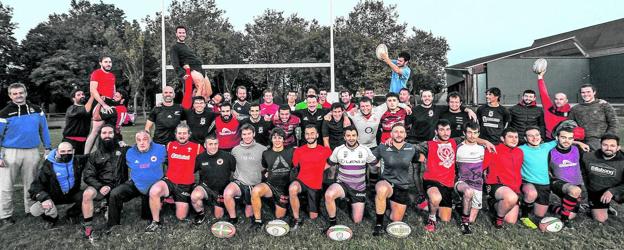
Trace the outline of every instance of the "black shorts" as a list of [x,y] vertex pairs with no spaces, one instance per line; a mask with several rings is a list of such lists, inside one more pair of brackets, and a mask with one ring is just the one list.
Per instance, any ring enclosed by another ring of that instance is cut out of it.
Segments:
[[490,203],[494,202],[494,204],[497,200],[495,195],[498,189],[502,187],[506,187],[506,185],[500,184],[486,184],[485,186],[485,190],[488,196],[489,201]]
[[243,203],[246,205],[251,205],[251,194],[253,187],[253,186],[243,184],[243,183],[238,180],[234,180],[233,183],[235,183],[239,188],[241,192],[241,195],[236,198],[238,198],[242,199]]
[[190,64],[189,66],[192,73],[192,71],[196,71],[202,74],[202,75],[204,74],[203,71],[201,64]]
[[220,191],[218,190],[214,190],[210,188],[204,183],[201,183],[196,186],[200,188],[204,191],[205,195],[205,196],[204,200],[208,200],[213,205],[219,207],[224,208],[224,203],[223,192],[225,187],[223,187]]
[[448,208],[452,207],[453,188],[445,186],[438,182],[429,180],[423,180],[423,187],[426,194],[429,188],[436,187],[439,191],[442,197],[442,199],[439,205],[441,207],[448,207]]
[[[550,188],[553,193],[559,197],[562,198],[568,194],[563,189],[566,184],[568,184],[573,185],[567,182],[559,179],[555,179],[551,181]],[[575,185],[573,186],[576,186],[582,189],[581,186],[577,185]]]
[[167,178],[165,177],[161,180],[165,182],[168,188],[169,192],[169,197],[173,198],[174,202],[184,202],[189,203],[191,202],[190,195],[192,191],[193,185],[176,184],[172,182]]
[[[601,191],[595,192],[597,191],[592,191],[588,190],[587,193],[588,193],[588,197],[589,205],[591,209],[605,209],[609,208],[610,204],[606,203],[602,203],[600,200],[602,196],[607,190]],[[624,195],[614,195],[612,199],[612,201],[614,201],[621,204],[624,203]]]
[[345,198],[350,199],[351,203],[365,203],[366,201],[366,191],[359,191],[351,188],[345,183],[340,182],[336,182],[336,184],[340,185],[344,191],[345,193]]
[[308,208],[309,212],[315,213],[319,213],[320,202],[322,197],[322,191],[319,189],[313,189],[306,185],[301,181],[297,179],[293,182],[298,182],[301,187],[301,191],[298,195],[305,195],[307,198]]
[[537,197],[535,201],[536,204],[547,206],[550,204],[550,193],[551,193],[550,189],[550,185],[541,185],[523,181],[522,183],[523,185],[528,184],[530,184],[534,186],[537,192]]
[[265,183],[270,189],[272,193],[272,195],[275,205],[280,207],[283,208],[287,208],[289,200],[288,191],[288,187],[280,187],[269,183]]
[[386,180],[383,181],[386,181],[392,188],[392,195],[389,197],[390,201],[403,205],[405,205],[409,204],[410,200],[409,193],[409,189],[405,189],[401,188],[394,184]]

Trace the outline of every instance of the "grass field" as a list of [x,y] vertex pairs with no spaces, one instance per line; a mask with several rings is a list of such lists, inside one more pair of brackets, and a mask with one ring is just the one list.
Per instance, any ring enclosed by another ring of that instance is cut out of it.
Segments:
[[[529,230],[520,225],[506,225],[505,229],[495,230],[487,214],[482,212],[473,228],[474,234],[469,236],[462,236],[455,219],[448,223],[440,223],[438,232],[428,234],[423,230],[425,214],[409,208],[405,221],[412,227],[412,234],[406,239],[396,239],[386,235],[374,238],[371,234],[375,216],[368,216],[361,225],[353,225],[344,211],[339,211],[338,217],[339,223],[345,224],[353,229],[355,235],[351,240],[344,242],[333,242],[320,233],[325,224],[324,220],[306,221],[302,229],[279,238],[273,237],[263,232],[251,232],[246,229],[250,224],[247,220],[237,225],[238,231],[236,237],[226,240],[218,239],[211,235],[208,223],[197,227],[178,222],[171,210],[165,210],[163,218],[165,229],[158,233],[152,234],[142,233],[148,222],[139,219],[139,201],[135,199],[124,206],[122,225],[112,235],[97,235],[93,243],[83,238],[80,224],[69,224],[62,222],[53,230],[42,230],[43,222],[40,218],[25,217],[21,196],[21,187],[14,194],[16,224],[9,229],[0,232],[0,245],[2,249],[40,249],[44,248],[67,249],[101,248],[128,249],[197,249],[204,248],[213,249],[222,248],[245,249],[442,249],[612,249],[621,249],[624,244],[624,208],[620,204],[615,206],[621,216],[611,217],[607,223],[600,224],[583,215],[576,219],[576,228],[556,233],[542,233],[536,230]],[[124,138],[132,144],[133,133],[142,127],[142,123],[137,126],[124,128]],[[54,146],[61,140],[61,129],[51,130]],[[105,223],[103,215],[96,215],[95,223],[101,225]],[[264,219],[272,219],[272,215],[268,211],[263,214]],[[371,209],[370,214],[375,214]]]

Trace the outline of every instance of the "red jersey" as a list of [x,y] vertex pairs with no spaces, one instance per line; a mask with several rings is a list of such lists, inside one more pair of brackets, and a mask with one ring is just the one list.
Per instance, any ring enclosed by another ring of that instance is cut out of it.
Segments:
[[501,184],[510,188],[515,192],[519,194],[522,181],[521,171],[523,160],[523,151],[517,147],[511,148],[502,143],[501,143],[496,146],[496,152],[492,153],[486,150],[483,165],[484,169],[488,169],[488,173],[485,179],[485,184]]
[[[350,105],[345,106],[345,111],[349,112],[350,111],[355,108],[356,108],[355,104],[351,102],[351,103],[348,104]],[[331,109],[331,104],[330,107]]]
[[239,144],[241,140],[239,130],[239,124],[238,119],[232,118],[227,122],[224,121],[220,115],[215,120],[216,136],[219,142],[219,149],[225,149],[229,150],[233,148]]
[[100,68],[92,72],[90,77],[90,81],[98,82],[97,90],[100,96],[110,98],[112,99],[115,92],[115,74],[105,71]]
[[427,156],[426,168],[422,178],[425,180],[429,180],[438,182],[443,185],[451,188],[454,186],[455,178],[455,160],[457,145],[455,139],[451,139],[447,142],[443,143],[437,140],[429,141],[426,142],[427,146]]
[[261,116],[268,115],[274,115],[278,112],[279,108],[279,107],[277,104],[273,103],[269,104],[263,103],[259,105],[260,110],[260,114]]
[[552,102],[548,93],[545,81],[542,79],[538,79],[538,87],[540,95],[542,106],[544,110],[544,119],[546,131],[546,137],[552,139],[553,139],[552,133],[557,125],[566,120],[571,109],[569,104],[565,104],[563,107],[557,108]]
[[126,106],[122,105],[118,105],[114,107],[117,113],[117,122],[115,127],[117,133],[121,133],[121,128],[127,119],[128,114],[128,110]]
[[167,144],[168,164],[168,168],[166,174],[167,177],[172,183],[177,184],[189,185],[194,183],[194,178],[195,160],[198,155],[204,151],[202,147],[198,144],[190,141],[184,144],[181,144],[177,141],[173,141]]
[[327,101],[325,101],[325,102],[321,104],[321,107],[324,109],[331,109],[331,105],[333,105]]
[[405,109],[399,108],[398,111],[394,112],[394,113],[389,110],[387,111],[381,116],[380,121],[382,132],[381,139],[381,143],[385,143],[387,139],[391,137],[390,133],[394,124],[400,123],[404,124],[407,113]]
[[295,129],[299,126],[300,122],[300,119],[296,116],[291,114],[289,119],[285,122],[284,122],[280,119],[274,119],[273,122],[274,126],[280,128],[284,130],[286,134],[286,138],[284,138],[284,145],[285,147],[292,146],[296,146]]
[[301,147],[296,148],[293,154],[293,167],[299,167],[300,169],[297,179],[307,186],[313,189],[321,189],[322,185],[324,169],[327,163],[327,159],[331,156],[332,152],[329,148],[318,144],[316,148],[310,148],[306,145]]

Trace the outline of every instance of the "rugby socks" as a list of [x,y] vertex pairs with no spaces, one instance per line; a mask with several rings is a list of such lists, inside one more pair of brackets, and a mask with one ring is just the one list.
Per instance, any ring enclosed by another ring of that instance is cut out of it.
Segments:
[[529,203],[525,201],[523,201],[521,207],[521,218],[528,218],[531,211],[533,210],[534,206],[534,202]]
[[88,217],[90,218],[85,218],[83,219],[85,224],[86,225],[90,225],[92,223],[93,217]]
[[330,226],[335,226],[337,223],[337,218],[335,217],[329,217],[329,222]]
[[470,217],[469,213],[468,215],[462,213],[462,215],[461,220],[463,224],[469,224],[470,222]]
[[376,214],[376,225],[383,225],[385,214]]
[[238,222],[238,217],[231,218],[231,216],[228,221],[232,224],[237,224]]
[[504,216],[501,216],[497,215],[496,218],[495,225],[498,227],[502,227],[503,225],[504,220]]
[[571,212],[573,212],[578,202],[578,199],[573,197],[569,195],[565,195],[562,199],[562,203],[560,211],[563,220],[568,220]]

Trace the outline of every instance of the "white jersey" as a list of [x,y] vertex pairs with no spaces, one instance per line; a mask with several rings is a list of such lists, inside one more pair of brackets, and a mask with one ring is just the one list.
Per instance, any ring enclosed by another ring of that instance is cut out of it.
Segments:
[[329,159],[330,162],[334,164],[338,164],[338,172],[337,181],[344,183],[352,189],[360,191],[364,191],[366,186],[366,176],[367,164],[375,162],[376,159],[371,150],[367,147],[360,145],[353,149],[348,148],[346,145],[342,145],[334,149]]

